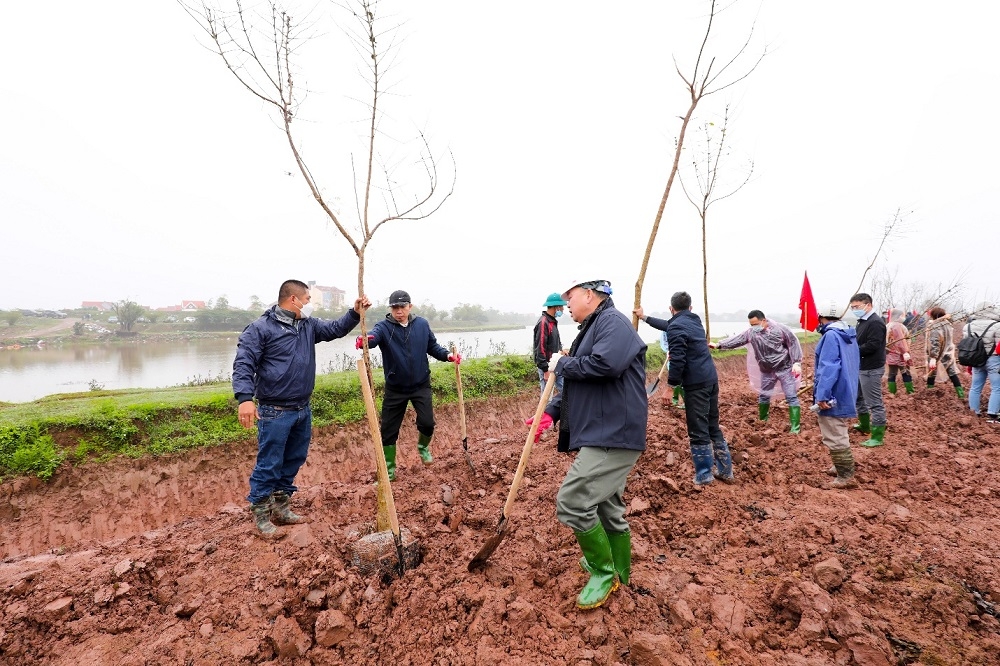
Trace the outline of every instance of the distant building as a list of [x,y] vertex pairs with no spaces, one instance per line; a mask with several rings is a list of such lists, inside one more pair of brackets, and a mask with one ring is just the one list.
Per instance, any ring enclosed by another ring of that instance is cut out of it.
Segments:
[[83,309],[95,309],[102,312],[110,311],[114,309],[114,304],[110,302],[88,301],[83,301],[81,307]]
[[309,281],[308,284],[312,303],[319,309],[338,309],[344,307],[346,292],[336,287],[317,285],[315,281]]
[[197,310],[206,309],[206,305],[204,301],[182,300],[181,309],[185,311],[193,311]]

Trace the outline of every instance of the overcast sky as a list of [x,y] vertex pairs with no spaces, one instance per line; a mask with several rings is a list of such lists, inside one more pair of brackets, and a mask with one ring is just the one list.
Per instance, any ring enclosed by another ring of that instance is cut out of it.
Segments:
[[[291,277],[357,292],[357,259],[312,198],[273,115],[241,87],[212,52],[195,22],[176,3],[113,0],[97,3],[7,3],[0,33],[5,92],[0,111],[0,307],[76,308],[83,301],[131,299],[153,307],[225,297],[244,308],[253,294],[271,302],[281,281]],[[629,3],[511,2],[490,5],[456,0],[409,0],[390,6],[405,37],[390,76],[384,152],[404,166],[412,161],[415,129],[425,131],[448,181],[452,151],[458,175],[454,194],[438,213],[421,222],[388,224],[377,233],[368,252],[366,292],[378,300],[400,287],[442,309],[468,301],[507,311],[536,312],[549,292],[564,290],[572,279],[611,278],[620,310],[630,310],[642,256],[667,178],[686,100],[672,57],[688,73],[705,26],[706,1]],[[995,245],[1000,215],[1000,125],[996,120],[999,4],[985,1],[950,4],[896,0],[814,3],[795,0],[745,1],[719,16],[707,53],[720,63],[736,54],[757,11],[757,29],[740,72],[766,47],[769,53],[744,83],[704,99],[690,133],[731,105],[732,172],[753,159],[754,177],[741,191],[709,208],[709,291],[711,310],[796,311],[803,272],[808,271],[817,300],[848,301],[876,250],[884,224],[898,208],[905,211],[906,233],[891,238],[882,263],[902,282],[948,283],[961,273],[968,303],[998,296]],[[351,162],[365,159],[357,63],[337,30],[324,28],[303,50],[298,85],[309,90],[297,123],[303,154],[331,202],[339,198],[347,224],[353,221]],[[697,213],[675,186],[644,282],[643,305],[650,311],[664,311],[671,292],[688,289],[701,312],[701,237]],[[406,175],[399,191],[414,193],[423,183]],[[332,6],[319,2],[314,17]]]

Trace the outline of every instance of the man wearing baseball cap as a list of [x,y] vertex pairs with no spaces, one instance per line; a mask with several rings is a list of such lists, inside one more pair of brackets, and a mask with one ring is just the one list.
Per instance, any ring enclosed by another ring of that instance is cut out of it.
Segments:
[[[405,290],[395,290],[389,297],[390,312],[372,328],[368,336],[368,346],[381,349],[385,386],[380,426],[383,447],[390,480],[396,480],[396,446],[407,403],[411,403],[415,411],[418,434],[418,452],[424,464],[430,464],[433,460],[430,447],[435,425],[433,412],[428,355],[440,361],[461,362],[461,354],[451,355],[443,346],[439,345],[426,319],[411,314],[412,304],[410,296]],[[362,337],[358,336],[355,347],[359,349],[363,346]]]
[[548,369],[564,380],[564,389],[545,407],[545,412],[553,421],[561,421],[558,450],[578,452],[557,494],[556,507],[558,520],[573,530],[583,553],[580,565],[591,576],[576,600],[581,609],[600,607],[620,584],[629,585],[631,565],[631,532],[624,515],[626,507],[622,498],[627,478],[645,447],[648,407],[645,385],[645,364],[646,346],[632,327],[630,319],[615,308],[611,298],[612,289],[609,280],[594,279],[575,282],[561,295],[580,331],[572,343],[568,356],[556,351],[549,359]]
[[[548,377],[548,360],[552,354],[562,350],[557,318],[562,316],[563,310],[566,303],[559,293],[550,293],[543,305],[544,309],[533,330],[533,355],[542,390]],[[561,377],[557,377],[556,391],[562,391],[563,381]]]

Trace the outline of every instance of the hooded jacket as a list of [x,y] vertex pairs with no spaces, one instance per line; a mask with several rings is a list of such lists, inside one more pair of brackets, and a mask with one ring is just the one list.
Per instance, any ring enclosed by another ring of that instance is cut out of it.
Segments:
[[394,319],[391,314],[387,314],[384,319],[377,322],[369,333],[374,338],[369,341],[369,347],[379,347],[382,355],[386,387],[400,393],[412,393],[430,382],[430,370],[427,354],[440,361],[448,361],[449,352],[438,343],[426,319],[411,314],[405,327]]
[[859,380],[860,357],[856,332],[840,320],[820,327],[822,336],[815,348],[815,367],[813,392],[814,402],[829,402],[835,398],[836,404],[830,409],[820,411],[818,415],[842,418],[856,417],[856,403]]
[[645,451],[648,404],[645,388],[646,373],[645,364],[646,346],[632,327],[630,319],[615,308],[609,297],[581,325],[581,330],[571,346],[571,354],[560,359],[554,371],[565,380],[563,390],[550,401],[545,410],[555,420],[560,421],[560,440],[564,439],[563,432],[568,432],[568,449],[573,450],[588,446]]
[[683,386],[686,390],[713,384],[718,382],[718,375],[707,343],[705,331],[699,316],[688,310],[678,312],[668,320],[647,316],[645,320],[649,326],[668,333],[669,359],[668,380],[669,386]]
[[293,407],[307,405],[314,388],[316,372],[315,344],[344,337],[360,322],[360,315],[352,309],[337,320],[332,321],[313,318],[296,319],[275,305],[246,327],[239,337],[237,353],[233,365],[232,385],[237,402],[242,402],[256,398],[259,404]]

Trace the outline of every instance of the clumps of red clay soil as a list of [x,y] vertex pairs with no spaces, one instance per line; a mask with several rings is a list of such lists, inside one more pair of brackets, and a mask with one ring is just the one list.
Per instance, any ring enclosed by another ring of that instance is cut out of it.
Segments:
[[256,447],[229,445],[180,456],[62,470],[51,485],[21,480],[0,485],[0,664],[324,664],[781,665],[1000,664],[1000,583],[997,554],[1000,430],[971,415],[949,386],[887,398],[890,426],[882,448],[854,447],[861,488],[847,491],[822,490],[830,462],[811,412],[804,410],[801,436],[787,434],[787,410],[778,402],[766,424],[756,422],[756,401],[741,358],[720,360],[722,424],[735,454],[737,483],[695,490],[682,411],[651,400],[648,447],[626,487],[634,544],[632,586],[616,591],[604,608],[578,612],[574,598],[585,581],[573,533],[554,518],[554,496],[572,458],[556,452],[552,433],[536,446],[511,517],[514,527],[481,572],[469,573],[465,567],[496,526],[538,396],[468,404],[469,447],[479,472],[474,477],[463,460],[456,408],[438,408],[433,465],[420,465],[412,416],[403,429],[394,494],[401,522],[423,545],[423,562],[400,579],[364,577],[350,565],[351,541],[375,516],[374,473],[362,425],[318,430],[292,506],[311,522],[282,529],[286,537],[274,543],[257,539],[243,498]]

